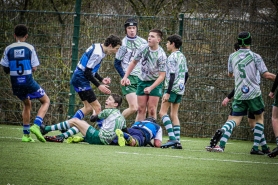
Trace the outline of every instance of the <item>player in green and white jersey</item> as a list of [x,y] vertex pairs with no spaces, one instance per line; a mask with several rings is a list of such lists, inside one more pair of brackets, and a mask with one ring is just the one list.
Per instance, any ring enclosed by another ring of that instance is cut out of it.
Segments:
[[254,142],[250,154],[264,155],[264,153],[258,149],[264,130],[263,120],[264,104],[262,99],[260,87],[259,83],[257,79],[257,71],[265,78],[271,79],[273,82],[275,79],[275,75],[270,75],[265,64],[260,55],[255,53],[250,50],[251,40],[251,36],[249,32],[241,32],[238,36],[238,41],[240,48],[237,52],[232,53],[229,57],[228,64],[228,77],[235,77],[235,91],[234,100],[232,106],[232,112],[231,119],[224,124],[221,129],[218,129],[213,137],[210,142],[210,147],[214,148],[222,136],[224,132],[228,130],[232,130],[235,126],[240,124],[243,116],[247,114],[247,110],[251,112],[255,115],[256,124],[254,130]]
[[100,114],[91,117],[91,121],[95,121],[98,119],[103,119],[102,126],[99,130],[96,129],[87,123],[86,121],[75,118],[59,123],[55,125],[42,127],[41,132],[45,134],[51,131],[58,130],[68,130],[60,135],[54,136],[45,136],[46,141],[55,142],[62,142],[66,139],[80,132],[81,132],[84,137],[84,141],[90,144],[109,145],[116,136],[115,129],[126,129],[126,122],[119,109],[118,109],[122,102],[121,96],[116,94],[111,94],[105,102],[105,109],[100,112]]
[[121,82],[122,85],[130,85],[130,81],[128,77],[139,61],[140,63],[140,72],[138,82],[138,87],[136,93],[137,94],[138,110],[137,114],[136,121],[143,121],[146,117],[146,108],[148,111],[148,117],[152,117],[156,119],[157,117],[157,108],[159,99],[162,95],[162,83],[165,77],[166,72],[165,71],[165,66],[167,58],[165,52],[159,44],[162,39],[162,34],[161,30],[154,29],[150,30],[148,38],[148,44],[143,45],[137,50],[133,61],[129,65],[125,74]]
[[[233,130],[226,130],[221,139],[219,145],[217,145],[213,148],[210,148],[210,146],[207,146],[206,149],[207,151],[220,152],[224,152],[225,147],[228,140],[231,136]],[[267,144],[264,134],[262,134],[262,138],[261,139],[260,144],[262,148],[262,152],[265,154],[271,153],[270,152],[270,150]],[[252,112],[248,111],[248,121],[253,133],[253,130],[256,124],[255,116]],[[234,88],[229,94],[222,102],[222,106],[226,106],[233,97],[235,92]],[[240,48],[237,41],[237,43],[234,44],[234,50],[235,52],[239,50]],[[260,84],[261,78],[259,71],[257,71],[257,75],[256,75],[258,83]],[[274,74],[266,72],[267,75],[268,73],[267,79],[272,79]],[[231,108],[231,111],[228,117],[227,121],[229,121],[231,119],[232,113],[233,112]]]
[[[165,127],[169,137],[169,141],[164,145],[174,145],[177,143],[179,144],[177,148],[181,149],[182,147],[179,142],[180,138],[180,122],[178,116],[178,111],[181,100],[185,90],[185,85],[187,81],[188,77],[188,71],[186,59],[182,52],[178,49],[182,46],[182,38],[178,35],[172,35],[167,38],[167,45],[166,43],[167,51],[171,51],[171,53],[167,60],[166,67],[166,75],[164,85],[164,94],[162,98],[161,108],[159,114]],[[166,114],[171,105],[170,117]]]
[[[128,67],[130,62],[133,60],[136,50],[143,44],[147,44],[146,40],[138,36],[137,33],[138,26],[137,22],[134,18],[130,18],[126,20],[124,25],[126,34],[122,41],[122,46],[121,46],[116,54],[114,65],[115,68],[121,77],[122,78],[123,78]],[[140,73],[140,63],[138,63],[135,67],[130,74],[128,78],[131,82],[130,85],[126,86],[121,85],[122,92],[123,94],[126,98],[129,107],[122,112],[123,116],[126,118],[137,111],[138,108],[136,91],[137,89],[138,80],[138,76]]]

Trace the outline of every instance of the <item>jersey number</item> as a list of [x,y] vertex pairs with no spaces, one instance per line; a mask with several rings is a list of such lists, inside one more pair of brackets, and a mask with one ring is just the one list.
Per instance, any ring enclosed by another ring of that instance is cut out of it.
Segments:
[[17,60],[16,63],[16,67],[19,68],[17,71],[18,74],[21,75],[24,73],[24,65],[22,64]]
[[240,77],[242,78],[246,78],[245,67],[245,65],[243,64],[238,64],[238,68],[240,72]]

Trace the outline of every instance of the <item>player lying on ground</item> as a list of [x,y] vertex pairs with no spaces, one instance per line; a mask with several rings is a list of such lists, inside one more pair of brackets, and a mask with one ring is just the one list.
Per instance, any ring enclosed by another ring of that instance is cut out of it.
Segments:
[[122,129],[126,128],[126,122],[124,118],[118,108],[122,104],[122,99],[120,95],[115,94],[111,94],[105,102],[105,109],[95,116],[94,117],[93,121],[96,121],[98,119],[103,119],[102,123],[102,127],[98,130],[96,129],[85,121],[75,118],[50,126],[41,127],[41,131],[44,135],[50,131],[59,130],[66,130],[68,131],[56,136],[45,136],[45,139],[50,142],[63,142],[67,138],[76,134],[80,132],[85,137],[80,139],[92,144],[107,145],[111,143],[116,136],[115,129]]

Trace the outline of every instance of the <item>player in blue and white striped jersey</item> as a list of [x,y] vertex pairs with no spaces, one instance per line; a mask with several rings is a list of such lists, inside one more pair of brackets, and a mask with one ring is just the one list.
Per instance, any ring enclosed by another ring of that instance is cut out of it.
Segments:
[[84,105],[84,107],[78,110],[73,117],[74,118],[82,119],[89,113],[93,111],[97,116],[101,111],[101,106],[97,99],[91,86],[90,85],[90,81],[102,92],[106,94],[110,94],[112,92],[108,88],[107,84],[111,83],[110,82],[110,78],[106,77],[107,78],[102,78],[98,73],[98,71],[103,59],[107,54],[116,53],[121,45],[121,41],[120,38],[114,35],[110,35],[110,36],[106,38],[103,44],[99,43],[92,44],[85,52],[82,56],[75,70],[71,79],[71,83],[81,99]]
[[[37,68],[40,64],[34,47],[30,44],[25,42],[28,36],[28,28],[24,25],[19,24],[15,27],[14,31],[14,35],[16,42],[6,47],[3,56],[0,63],[3,67],[6,74],[10,74],[11,81],[13,94],[17,96],[23,103],[23,110],[22,114],[23,120],[23,133],[22,142],[34,142],[30,135],[30,131],[35,134],[38,139],[42,142],[45,142],[45,140],[41,133],[39,128],[48,109],[50,101],[44,90],[33,78],[32,74]],[[34,121],[34,125],[30,128],[31,100],[33,99],[37,99],[41,102],[41,106]]]

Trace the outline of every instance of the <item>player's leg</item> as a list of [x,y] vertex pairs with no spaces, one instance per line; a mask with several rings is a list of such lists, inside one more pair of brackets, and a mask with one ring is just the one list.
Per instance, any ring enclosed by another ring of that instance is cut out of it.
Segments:
[[221,138],[224,133],[228,130],[233,130],[233,128],[237,125],[239,125],[241,121],[243,116],[247,114],[248,106],[248,105],[245,101],[241,100],[237,100],[235,99],[232,104],[233,109],[231,115],[231,119],[226,122],[221,128],[216,131],[210,142],[210,147],[213,148],[215,147]]
[[260,96],[251,100],[247,100],[249,111],[254,113],[256,122],[256,124],[254,128],[254,141],[253,146],[251,150],[250,154],[264,155],[264,153],[259,150],[258,147],[261,141],[262,137],[262,136],[264,133],[264,104],[261,96]]
[[175,136],[178,141],[180,140],[180,122],[178,116],[178,112],[180,104],[181,103],[172,103],[171,106],[170,118],[171,118],[173,124],[173,128]]
[[276,142],[278,148],[278,108],[277,106],[273,106],[272,111],[272,125],[275,137],[276,137]]
[[67,131],[63,133],[56,136],[45,136],[45,138],[47,141],[54,142],[63,142],[64,140],[65,139],[78,133],[81,132],[84,137],[90,125],[86,122],[77,118],[72,118],[72,119],[50,126],[46,126],[44,130],[49,131],[49,129],[54,130],[67,130]]
[[50,100],[48,96],[45,94],[44,95],[44,96],[40,98],[39,97],[40,104],[41,102],[41,106],[39,110],[38,109],[37,117],[42,118],[42,120],[45,116],[48,110],[50,104]]
[[239,125],[241,121],[243,116],[233,116],[229,117],[232,118],[226,122],[221,128],[222,129],[218,129],[215,134],[212,138],[210,142],[210,147],[213,148],[215,147],[220,140],[224,133],[229,130],[233,130],[233,128],[237,125]]
[[127,94],[125,96],[128,103],[128,108],[123,111],[122,114],[125,118],[127,118],[131,115],[135,113],[136,113],[136,112],[138,108],[137,100],[137,96],[135,92]]
[[[215,146],[214,148],[209,148],[211,147],[205,148],[209,151],[219,152],[223,152],[225,148],[226,144],[232,133],[233,129],[225,129],[225,130],[220,140],[219,146]],[[225,122],[228,122],[233,119],[232,114],[233,116],[233,110],[231,110],[230,115],[229,114],[227,121]],[[241,120],[237,120],[239,121],[236,121],[236,126],[238,126],[240,124]],[[238,114],[240,113],[234,113],[234,114],[243,116],[244,114],[245,113]]]
[[254,141],[253,146],[250,153],[251,154],[264,155],[264,153],[258,149],[260,143],[262,138],[262,135],[264,135],[264,129],[263,118],[264,120],[263,111],[261,114],[257,115],[255,115],[256,123],[255,127],[254,128]]
[[30,133],[30,120],[31,104],[31,100],[27,99],[23,100],[22,99],[23,105],[22,117],[23,119],[23,134],[22,141],[25,142],[33,142],[35,141],[31,138]]
[[129,79],[131,84],[127,86],[121,86],[122,93],[125,97],[128,103],[128,108],[123,111],[122,114],[125,118],[127,118],[131,115],[137,112],[138,107],[136,91],[137,91],[138,83],[138,77],[136,76],[131,75],[127,78]]
[[74,116],[72,117],[75,118],[82,119],[91,112],[93,111],[93,107],[91,106],[95,106],[96,108],[96,112],[99,113],[101,108],[99,104],[99,109],[98,111],[97,105],[98,107],[98,102],[94,93],[92,89],[88,89],[90,90],[82,91],[78,92],[78,94],[80,98],[81,99],[84,106],[76,112]]
[[28,94],[28,97],[31,99],[37,99],[40,101],[41,105],[40,109],[39,109],[36,117],[34,120],[34,124],[30,129],[32,133],[36,135],[37,139],[42,142],[45,142],[45,140],[40,130],[40,128],[43,122],[43,119],[45,116],[49,107],[50,103],[49,97],[46,94],[44,90],[40,87],[38,90],[32,93]]
[[[233,130],[231,128],[230,130],[226,130],[220,140],[219,147],[214,147],[216,148],[212,150],[218,152],[223,152],[225,148],[227,142],[231,135]],[[231,121],[231,115],[229,115],[227,121],[227,123],[230,119]]]
[[142,133],[139,129],[132,128],[128,128],[128,132],[129,138],[125,138],[127,145],[135,147],[139,147],[144,146],[144,137]]
[[[266,154],[270,153],[270,150],[268,146],[266,141],[265,136],[266,135],[262,134],[260,142],[260,144],[259,144],[262,148],[262,152]],[[253,133],[254,133],[254,129],[256,125],[256,121],[254,113],[253,113],[249,111],[248,114],[248,122],[251,128]]]
[[161,107],[159,112],[159,116],[161,117],[163,124],[164,125],[168,135],[170,141],[171,140],[176,140],[175,134],[174,134],[172,122],[170,118],[167,113],[169,109],[169,108],[171,105],[171,103],[167,101],[165,101],[161,103]]
[[136,119],[135,121],[141,121],[145,119],[146,117],[146,111],[147,107],[148,99],[149,96],[145,95],[141,96],[143,95],[137,95],[138,109]]
[[148,96],[149,98],[148,97],[147,107],[148,113],[148,117],[154,117],[152,118],[157,119],[157,110],[159,99],[161,97],[155,96]]
[[271,153],[268,154],[268,156],[272,158],[272,157],[276,157],[278,154],[278,90],[275,95],[275,100],[273,104],[272,111],[272,124],[273,130],[276,140],[277,147],[273,149]]

